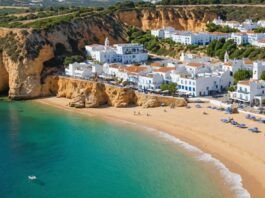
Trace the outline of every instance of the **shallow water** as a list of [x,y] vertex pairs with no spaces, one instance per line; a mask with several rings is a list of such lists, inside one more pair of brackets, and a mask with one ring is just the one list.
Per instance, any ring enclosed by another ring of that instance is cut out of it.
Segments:
[[[185,198],[194,197],[224,197],[223,192],[207,171],[194,159],[183,152],[176,146],[157,136],[148,134],[126,126],[120,126],[107,122],[74,114],[70,112],[61,111],[31,102],[0,102],[0,194],[0,198],[57,197],[71,198],[76,197],[134,197],[145,198],[154,197],[171,197]],[[36,175],[38,180],[32,181],[28,180],[28,175]]]

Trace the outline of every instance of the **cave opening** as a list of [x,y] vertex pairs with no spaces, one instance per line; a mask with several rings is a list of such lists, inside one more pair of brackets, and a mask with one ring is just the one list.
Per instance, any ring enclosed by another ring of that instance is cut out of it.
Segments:
[[9,92],[9,74],[6,69],[4,65],[0,63],[0,96],[8,96]]

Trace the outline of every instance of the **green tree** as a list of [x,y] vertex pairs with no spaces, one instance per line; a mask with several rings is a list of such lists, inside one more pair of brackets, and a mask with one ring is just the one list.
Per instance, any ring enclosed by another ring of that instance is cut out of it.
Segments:
[[263,71],[260,78],[261,80],[265,80],[265,71]]
[[84,57],[83,57],[79,55],[75,55],[73,56],[69,56],[65,57],[64,61],[64,65],[68,65],[75,62],[80,62],[84,61]]
[[233,77],[234,77],[235,84],[236,83],[239,81],[250,79],[252,75],[252,72],[248,70],[237,70],[239,71],[235,72]]
[[176,83],[172,83],[172,82],[168,84],[164,83],[161,85],[161,90],[164,91],[169,91],[170,94],[173,95],[177,89],[177,84]]

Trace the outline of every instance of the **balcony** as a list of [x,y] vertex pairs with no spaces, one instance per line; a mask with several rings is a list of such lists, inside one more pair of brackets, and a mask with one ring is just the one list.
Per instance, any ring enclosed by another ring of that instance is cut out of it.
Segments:
[[241,90],[240,89],[236,91],[236,92],[244,94],[249,94],[250,92],[249,91]]

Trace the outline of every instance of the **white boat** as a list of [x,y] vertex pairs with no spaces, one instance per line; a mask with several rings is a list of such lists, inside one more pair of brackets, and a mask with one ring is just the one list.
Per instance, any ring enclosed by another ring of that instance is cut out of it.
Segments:
[[28,176],[28,179],[31,180],[36,180],[38,178],[36,176],[32,175],[33,176]]

